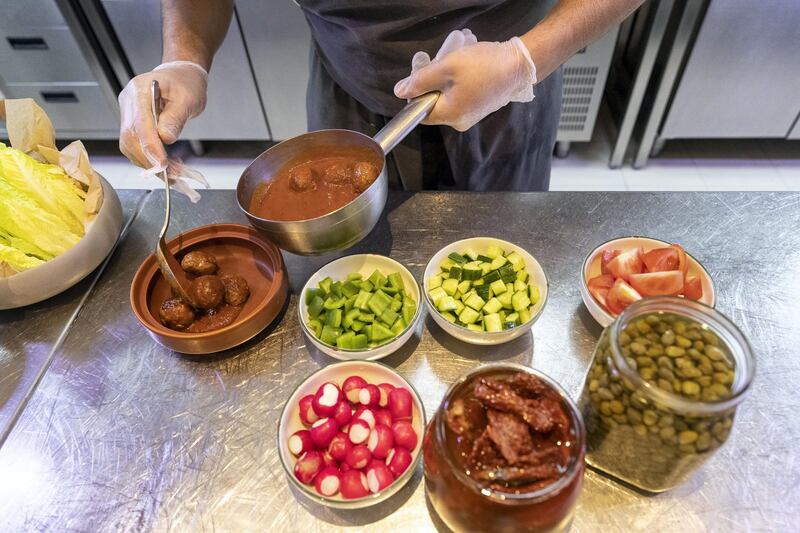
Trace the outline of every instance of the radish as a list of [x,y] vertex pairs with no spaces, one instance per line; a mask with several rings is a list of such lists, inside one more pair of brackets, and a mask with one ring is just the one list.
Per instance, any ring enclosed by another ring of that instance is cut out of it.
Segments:
[[311,439],[318,448],[327,448],[331,441],[338,432],[338,427],[335,421],[331,418],[322,418],[313,424],[310,430]]
[[410,392],[404,388],[396,388],[389,393],[388,404],[389,410],[392,416],[395,421],[402,420],[412,420],[412,397]]
[[292,435],[288,440],[288,447],[291,453],[297,456],[299,456],[306,452],[314,449],[314,445],[309,430],[299,430]]
[[337,461],[344,461],[348,451],[353,447],[346,433],[340,432],[331,440],[327,452]]
[[381,459],[385,458],[394,445],[394,438],[392,429],[388,426],[381,424],[376,424],[368,439],[368,447],[374,457]]
[[350,376],[343,382],[342,389],[347,398],[350,402],[355,404],[359,403],[359,395],[360,389],[367,385],[367,381],[359,376]]
[[332,416],[336,422],[340,427],[348,424],[352,417],[353,412],[351,407],[347,401],[343,398],[335,407]]
[[296,477],[302,484],[311,484],[322,468],[323,462],[322,454],[317,451],[309,451],[302,455],[295,464],[294,471]]
[[407,421],[397,421],[392,426],[392,430],[395,444],[402,446],[410,450],[414,450],[417,444],[418,438],[416,433],[411,423]]
[[337,468],[328,467],[323,469],[316,477],[314,480],[314,484],[317,491],[320,494],[327,497],[335,496],[339,491],[341,484],[341,474]]
[[382,383],[377,386],[380,393],[380,397],[378,405],[381,407],[386,407],[388,404],[388,397],[390,392],[396,388],[388,383]]
[[305,426],[310,426],[320,418],[314,411],[312,405],[314,399],[314,395],[307,395],[300,399],[299,404],[299,415],[302,422]]
[[365,406],[370,407],[378,406],[380,399],[380,391],[376,385],[368,384],[360,389],[359,394],[359,403]]
[[392,416],[388,409],[376,409],[374,413],[376,424],[382,424],[391,427],[393,420]]
[[411,453],[405,448],[399,446],[391,450],[387,456],[385,462],[389,469],[395,477],[399,477],[410,465],[412,461]]
[[312,405],[315,413],[320,417],[329,417],[333,415],[339,402],[343,399],[343,395],[337,384],[330,382],[326,382],[318,388],[313,400]]
[[350,426],[348,435],[351,442],[356,445],[364,443],[368,440],[371,431],[367,422],[360,419],[358,419],[353,421]]
[[339,467],[339,471],[343,474],[348,471],[353,469],[344,461],[340,463]]
[[362,420],[366,422],[371,429],[375,427],[376,419],[372,410],[365,407],[358,407],[353,415],[353,420]]
[[358,470],[349,470],[344,472],[341,479],[340,490],[343,497],[347,499],[353,499],[367,496],[369,493],[366,476],[364,473]]
[[364,469],[372,460],[372,455],[367,446],[360,445],[354,447],[347,453],[346,462],[348,465],[354,469]]
[[371,493],[377,493],[389,486],[394,480],[394,476],[385,464],[381,463],[378,463],[368,469],[366,473],[368,487]]
[[333,458],[327,450],[322,452],[323,468],[334,468],[338,469],[339,465],[338,461]]

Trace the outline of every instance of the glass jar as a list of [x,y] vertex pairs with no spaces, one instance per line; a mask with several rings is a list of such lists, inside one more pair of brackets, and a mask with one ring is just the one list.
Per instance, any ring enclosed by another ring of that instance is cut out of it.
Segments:
[[[428,498],[441,519],[454,531],[518,532],[523,531],[563,531],[569,528],[582,486],[584,473],[585,432],[580,413],[574,403],[560,386],[544,374],[525,366],[508,363],[501,363],[481,366],[463,376],[450,387],[427,428],[423,443],[425,483]],[[567,450],[568,461],[559,478],[549,484],[530,492],[513,492],[494,490],[470,477],[464,462],[454,450],[455,435],[450,429],[446,421],[447,412],[455,399],[459,398],[482,377],[502,378],[520,372],[533,374],[554,392],[569,420],[568,438],[557,444]]]
[[733,424],[737,407],[745,398],[754,377],[755,363],[748,341],[730,320],[714,309],[696,302],[674,297],[656,297],[640,300],[627,307],[603,333],[597,345],[579,403],[587,428],[587,463],[594,468],[649,492],[662,492],[682,484],[727,440]]

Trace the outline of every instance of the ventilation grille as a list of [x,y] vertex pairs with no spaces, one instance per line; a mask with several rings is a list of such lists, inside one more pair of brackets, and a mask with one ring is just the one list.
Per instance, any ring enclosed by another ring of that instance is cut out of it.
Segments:
[[590,105],[594,94],[598,71],[596,66],[590,67],[586,66],[574,67],[567,66],[564,70],[561,117],[558,129],[562,131],[579,131],[583,130],[587,122]]

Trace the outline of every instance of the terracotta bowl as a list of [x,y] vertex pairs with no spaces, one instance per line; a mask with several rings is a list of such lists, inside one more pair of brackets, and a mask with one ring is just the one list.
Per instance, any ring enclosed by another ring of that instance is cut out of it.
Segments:
[[215,256],[221,271],[239,274],[247,280],[251,293],[241,312],[231,325],[213,331],[198,333],[179,332],[168,328],[158,320],[158,310],[162,302],[171,296],[171,290],[161,274],[154,255],[149,255],[138,269],[133,279],[130,295],[131,306],[136,317],[158,343],[175,351],[188,354],[209,354],[234,347],[254,337],[275,319],[283,307],[288,296],[288,278],[282,256],[278,248],[250,227],[237,224],[213,224],[192,229],[177,236],[168,243],[168,247],[179,260],[188,251],[202,250]]

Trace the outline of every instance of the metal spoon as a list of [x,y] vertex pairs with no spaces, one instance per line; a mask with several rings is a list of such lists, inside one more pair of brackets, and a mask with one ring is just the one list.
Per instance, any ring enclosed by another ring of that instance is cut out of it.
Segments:
[[[165,184],[165,218],[160,233],[155,252],[157,261],[162,274],[167,282],[176,294],[185,302],[196,308],[190,289],[190,282],[177,260],[167,247],[166,236],[170,220],[171,203],[169,182],[166,169],[158,174]],[[161,96],[158,81],[154,80],[151,83],[151,101],[154,124],[157,125],[161,107]]]

